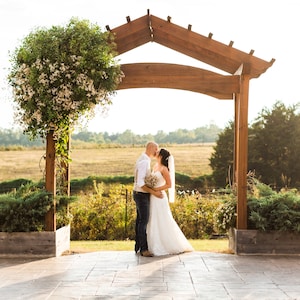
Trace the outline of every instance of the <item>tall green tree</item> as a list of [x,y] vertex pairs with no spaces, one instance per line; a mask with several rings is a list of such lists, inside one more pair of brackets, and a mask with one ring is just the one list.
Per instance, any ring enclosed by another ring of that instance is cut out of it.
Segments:
[[[284,187],[300,187],[300,162],[299,158],[300,148],[300,116],[297,112],[298,105],[294,105],[287,107],[281,102],[277,101],[271,109],[264,108],[249,129],[248,170],[255,172],[256,177],[262,182],[271,186],[277,189]],[[234,128],[234,124],[230,123],[219,136],[213,153],[210,159],[210,165],[213,171],[213,177],[218,187],[223,187],[230,183],[232,172],[229,172],[233,167]]]
[[270,185],[275,188],[288,187],[295,187],[300,186],[300,162],[299,158],[300,148],[300,138],[299,134],[300,126],[300,117],[297,113],[297,105],[286,107],[282,102],[278,101],[274,104],[271,110],[264,108],[251,127],[251,133],[249,136],[249,162],[248,166],[250,170],[254,170],[257,177],[263,182]]

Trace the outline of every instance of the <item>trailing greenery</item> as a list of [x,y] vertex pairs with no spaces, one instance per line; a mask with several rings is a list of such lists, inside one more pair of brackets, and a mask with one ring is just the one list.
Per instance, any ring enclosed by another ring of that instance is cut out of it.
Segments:
[[[45,230],[45,215],[53,206],[53,195],[37,185],[32,183],[19,187],[16,191],[0,195],[0,231],[7,232],[18,232],[41,231]],[[56,197],[57,223],[57,227],[59,228],[70,223],[71,217],[67,209],[68,204],[76,199],[73,197],[64,197]]]

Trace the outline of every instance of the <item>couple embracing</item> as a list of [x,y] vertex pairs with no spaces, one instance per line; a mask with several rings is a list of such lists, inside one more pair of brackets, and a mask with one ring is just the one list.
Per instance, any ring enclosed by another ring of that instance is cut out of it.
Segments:
[[[174,159],[167,149],[159,149],[158,144],[154,142],[148,142],[145,151],[138,159],[135,166],[135,175],[133,193],[134,200],[136,204],[136,210],[137,214],[135,232],[136,230],[135,252],[147,257],[176,254],[193,251],[192,247],[184,235],[173,217],[169,206],[169,202],[173,202],[175,197],[175,176]],[[151,158],[158,160],[151,171]]]

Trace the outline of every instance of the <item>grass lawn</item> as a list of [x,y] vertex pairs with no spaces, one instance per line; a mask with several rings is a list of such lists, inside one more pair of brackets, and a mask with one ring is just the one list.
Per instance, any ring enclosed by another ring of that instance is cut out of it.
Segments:
[[[134,241],[128,240],[124,241],[71,241],[71,245],[70,250],[73,253],[83,253],[99,251],[133,251],[134,247]],[[197,251],[209,252],[224,253],[230,253],[228,246],[228,239],[224,238],[225,239],[197,240],[189,240],[196,252]]]

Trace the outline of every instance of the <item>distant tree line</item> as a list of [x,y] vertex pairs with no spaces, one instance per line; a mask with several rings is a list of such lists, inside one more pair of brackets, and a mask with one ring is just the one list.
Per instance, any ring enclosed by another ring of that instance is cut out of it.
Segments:
[[[181,129],[167,133],[163,131],[159,131],[155,134],[149,134],[139,135],[134,133],[130,130],[126,130],[122,133],[109,134],[108,132],[99,132],[99,133],[87,131],[83,131],[72,134],[72,141],[86,143],[103,145],[108,144],[135,145],[140,145],[145,144],[148,140],[153,140],[160,144],[176,144],[199,143],[214,143],[223,129],[211,123],[210,125],[197,128],[193,130]],[[18,146],[25,147],[37,147],[44,146],[45,142],[43,139],[39,138],[32,140],[20,130],[8,129],[0,129],[0,147]]]

